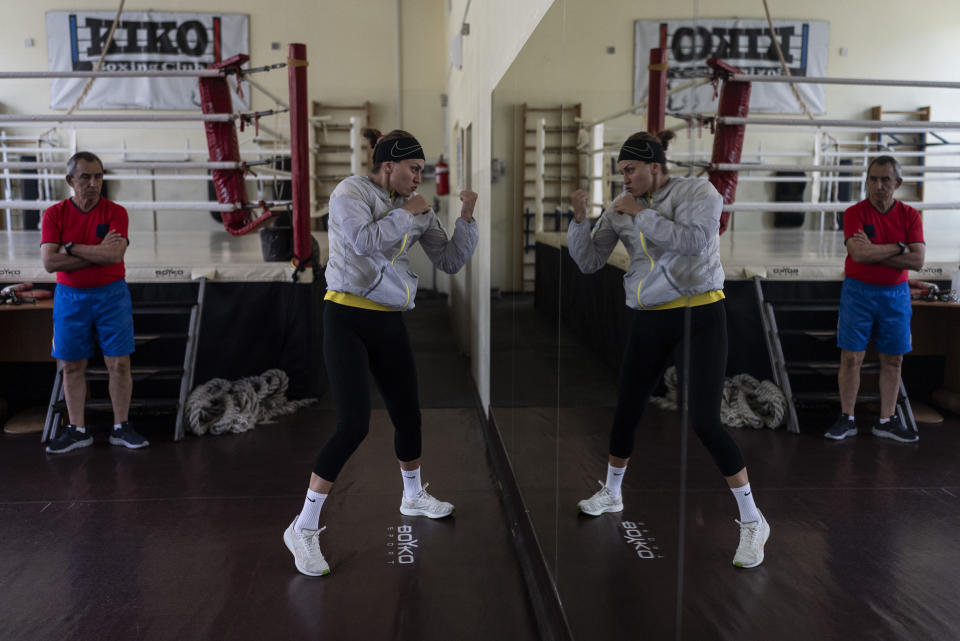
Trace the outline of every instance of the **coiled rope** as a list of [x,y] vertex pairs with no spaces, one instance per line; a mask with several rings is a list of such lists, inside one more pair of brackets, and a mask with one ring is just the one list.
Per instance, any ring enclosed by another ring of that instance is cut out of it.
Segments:
[[[786,408],[786,398],[778,386],[769,380],[759,381],[748,374],[740,374],[733,377],[725,378],[720,413],[721,422],[729,427],[776,428],[783,424]],[[677,394],[677,372],[675,367],[671,367],[664,373],[664,382],[668,391],[664,397],[651,397],[651,402],[663,409],[674,410],[678,409]],[[698,400],[690,398],[691,404]]]
[[189,430],[196,435],[232,433],[241,433],[253,428],[259,423],[267,422],[275,417],[294,413],[298,409],[314,403],[317,399],[288,400],[286,396],[289,380],[286,373],[279,369],[271,369],[258,376],[245,377],[233,382],[220,378],[216,378],[196,387],[188,397],[185,410],[187,417]]

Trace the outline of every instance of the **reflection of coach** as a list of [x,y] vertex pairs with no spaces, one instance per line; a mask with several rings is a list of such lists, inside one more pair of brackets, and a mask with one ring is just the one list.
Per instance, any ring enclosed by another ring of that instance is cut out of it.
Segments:
[[857,433],[854,410],[860,382],[860,370],[868,343],[872,340],[880,361],[879,385],[881,401],[880,418],[871,430],[874,435],[902,442],[916,442],[919,436],[904,425],[896,410],[903,354],[912,350],[910,326],[912,312],[907,270],[919,270],[923,267],[925,252],[921,218],[916,210],[894,199],[894,193],[902,184],[900,164],[891,156],[878,156],[870,162],[867,174],[867,199],[847,209],[844,215],[844,237],[848,254],[845,264],[845,278],[842,288],[837,340],[842,356],[838,379],[842,414],[824,435],[828,438],[840,440]]
[[114,424],[109,443],[135,449],[149,445],[148,441],[132,429],[127,420],[132,388],[130,355],[134,350],[132,311],[129,291],[125,281],[124,255],[128,244],[128,215],[124,208],[101,197],[103,165],[98,157],[88,152],[78,152],[68,160],[66,180],[74,196],[45,210],[42,223],[41,255],[45,270],[58,273],[54,303],[54,334],[52,355],[60,361],[63,372],[64,393],[70,422],[57,438],[46,447],[48,453],[62,453],[91,445],[94,441],[85,428],[84,415],[87,361],[94,353],[94,339],[99,343],[109,375],[109,389],[114,415]]

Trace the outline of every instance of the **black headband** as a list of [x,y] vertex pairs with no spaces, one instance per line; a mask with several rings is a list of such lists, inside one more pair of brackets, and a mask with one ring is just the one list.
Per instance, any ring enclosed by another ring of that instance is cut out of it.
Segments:
[[375,147],[373,157],[374,165],[387,161],[398,161],[406,159],[425,159],[425,155],[419,142],[414,137],[404,137],[380,142]]
[[629,160],[634,160],[649,163],[665,163],[666,159],[663,147],[656,141],[642,140],[629,140],[622,146],[618,157],[618,161]]

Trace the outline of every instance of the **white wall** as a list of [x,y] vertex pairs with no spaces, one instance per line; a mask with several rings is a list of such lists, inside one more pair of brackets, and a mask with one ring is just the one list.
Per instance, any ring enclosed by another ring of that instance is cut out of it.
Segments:
[[[445,43],[459,33],[465,13],[471,34],[463,38],[463,69],[447,68],[447,90],[450,100],[447,116],[448,130],[457,122],[462,128],[472,124],[473,138],[472,160],[474,189],[480,195],[476,215],[480,230],[480,240],[469,273],[469,279],[462,274],[452,280],[452,302],[463,307],[459,300],[469,301],[469,315],[460,315],[459,332],[468,338],[472,372],[484,407],[489,404],[490,282],[491,219],[495,214],[491,208],[490,169],[491,153],[491,107],[493,90],[551,4],[551,0],[478,0],[469,3],[469,14],[467,0],[449,0]],[[456,216],[455,195],[451,195],[448,211],[450,217]],[[457,177],[453,174],[450,181],[455,185]]]

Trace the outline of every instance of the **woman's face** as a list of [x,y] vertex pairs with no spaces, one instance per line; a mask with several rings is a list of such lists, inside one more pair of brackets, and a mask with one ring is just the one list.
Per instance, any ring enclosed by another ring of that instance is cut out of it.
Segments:
[[657,186],[656,180],[659,173],[659,164],[655,163],[647,163],[635,160],[624,160],[618,162],[618,168],[623,176],[625,190],[635,197],[639,197],[655,190]]
[[422,179],[422,173],[426,162],[422,159],[407,159],[393,162],[385,163],[384,166],[388,173],[390,189],[402,196],[407,197],[417,191]]

